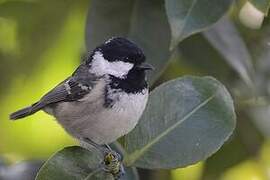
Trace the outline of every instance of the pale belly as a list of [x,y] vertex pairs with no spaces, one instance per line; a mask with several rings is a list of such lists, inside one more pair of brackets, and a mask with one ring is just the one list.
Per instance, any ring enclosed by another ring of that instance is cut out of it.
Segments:
[[135,127],[143,112],[145,108],[147,102],[148,96],[148,90],[146,90],[142,93],[128,95],[123,93],[118,95],[118,101],[110,108],[106,108],[103,106],[105,98],[101,97],[94,99],[90,97],[86,97],[83,101],[77,102],[63,102],[57,105],[57,108],[54,115],[60,124],[64,127],[67,132],[76,138],[80,139],[83,138],[88,138],[97,143],[98,144],[107,144],[112,142],[116,140],[120,137],[128,133]]

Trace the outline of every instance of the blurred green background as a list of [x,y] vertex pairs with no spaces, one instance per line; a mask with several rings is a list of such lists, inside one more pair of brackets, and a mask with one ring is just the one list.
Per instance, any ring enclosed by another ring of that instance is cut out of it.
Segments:
[[[59,149],[68,145],[77,144],[74,140],[66,134],[53,118],[43,112],[39,112],[22,120],[14,122],[8,120],[9,113],[35,102],[45,93],[73,72],[80,62],[80,58],[86,50],[85,43],[85,33],[87,13],[91,2],[86,0],[0,0],[0,156],[10,163],[16,163],[23,160],[46,159]],[[185,74],[202,75],[211,75],[217,78],[227,86],[236,100],[238,119],[237,129],[233,136],[222,148],[219,152],[204,162],[182,169],[178,169],[171,172],[150,172],[152,179],[165,179],[169,173],[171,179],[196,180],[202,179],[207,180],[217,179],[226,180],[265,180],[270,179],[270,142],[268,138],[270,133],[269,124],[270,118],[268,97],[269,93],[270,65],[267,45],[270,25],[266,17],[262,30],[251,30],[242,26],[239,21],[234,18],[237,26],[247,45],[255,64],[256,76],[258,82],[257,87],[262,91],[255,103],[250,97],[250,93],[238,76],[219,53],[211,46],[201,34],[193,36],[183,41],[179,47],[179,54],[174,57],[158,82],[159,83]],[[238,5],[231,11],[232,17],[239,12]],[[257,101],[262,98],[263,105]]]
[[88,1],[64,1],[9,1],[0,3],[0,69],[1,79],[0,83],[1,111],[0,115],[1,119],[0,124],[0,151],[3,156],[7,156],[12,160],[35,158],[46,158],[58,149],[67,145],[75,143],[62,129],[53,118],[42,112],[37,113],[36,115],[17,122],[8,121],[9,113],[17,109],[30,104],[36,101],[45,93],[73,72],[76,67],[80,62],[80,57],[84,50],[84,33]]

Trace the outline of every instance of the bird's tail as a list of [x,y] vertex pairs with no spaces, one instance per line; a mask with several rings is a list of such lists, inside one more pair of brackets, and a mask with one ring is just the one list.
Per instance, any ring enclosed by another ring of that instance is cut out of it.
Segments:
[[41,106],[40,108],[39,103],[36,103],[32,105],[19,110],[11,114],[10,113],[10,118],[11,120],[15,120],[20,119],[33,114],[41,109]]

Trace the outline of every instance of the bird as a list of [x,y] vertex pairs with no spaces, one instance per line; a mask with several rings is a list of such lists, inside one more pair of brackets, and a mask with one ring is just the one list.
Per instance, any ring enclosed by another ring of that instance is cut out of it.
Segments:
[[130,132],[135,127],[143,113],[148,101],[149,91],[146,71],[153,70],[153,66],[146,62],[146,58],[142,49],[132,41],[122,37],[113,37],[96,47],[92,52],[88,52],[82,62],[72,74],[46,94],[38,101],[29,106],[10,114],[10,120],[17,120],[29,116],[41,110],[55,117],[59,124],[65,129],[68,134],[81,141],[87,141],[94,146],[107,145]]

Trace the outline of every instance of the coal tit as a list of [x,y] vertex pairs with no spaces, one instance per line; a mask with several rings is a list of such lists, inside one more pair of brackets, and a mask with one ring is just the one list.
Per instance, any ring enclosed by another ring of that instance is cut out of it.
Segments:
[[136,125],[145,108],[148,98],[148,88],[145,71],[153,69],[151,65],[145,63],[145,56],[142,50],[134,43],[124,38],[119,37],[108,40],[93,50],[93,52],[88,54],[82,63],[71,76],[59,84],[53,89],[46,94],[37,102],[28,107],[22,109],[15,112],[10,115],[10,119],[15,120],[31,115],[40,110],[43,110],[49,114],[54,116],[67,132],[75,138],[80,140],[87,139],[99,145],[108,144],[116,140],[120,137],[130,132]]

